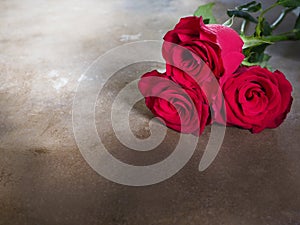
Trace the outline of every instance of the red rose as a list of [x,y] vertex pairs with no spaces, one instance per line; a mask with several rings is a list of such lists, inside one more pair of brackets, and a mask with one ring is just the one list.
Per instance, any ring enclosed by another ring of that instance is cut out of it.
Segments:
[[166,124],[170,128],[183,133],[191,133],[198,136],[202,133],[206,125],[210,123],[210,114],[208,102],[200,89],[194,90],[184,88],[170,80],[165,74],[161,74],[155,70],[143,75],[138,85],[139,89],[145,98],[146,106],[151,110],[153,114],[162,119]]
[[[201,74],[205,75],[203,81],[197,81],[187,74],[174,66],[171,71],[167,69],[166,73],[168,77],[175,82],[186,89],[192,89],[190,90],[200,91],[204,93],[207,99],[210,106],[211,113],[211,117],[214,121],[217,120],[221,123],[222,119],[224,124],[224,112],[221,111],[222,107],[223,97],[221,88],[218,81],[213,74],[209,67],[206,64],[202,66],[202,70]],[[172,71],[172,74],[169,72]]]
[[[163,43],[162,53],[167,63],[167,74],[170,75],[176,74],[173,71],[173,66],[178,68],[194,78],[197,82],[201,82],[206,79],[207,73],[202,71],[203,66],[203,62],[208,66],[216,77],[219,78],[224,75],[233,73],[239,66],[244,58],[242,51],[243,42],[237,32],[228,27],[216,24],[205,25],[203,22],[202,17],[187,17],[181,19],[174,29],[168,32],[164,37],[165,42]],[[176,75],[174,78],[175,82],[179,79],[190,79],[188,78],[182,78]]]
[[250,130],[254,133],[257,133],[266,128],[276,128],[281,124],[290,110],[293,98],[291,97],[292,87],[288,80],[285,78],[284,74],[277,70],[273,73],[266,69],[258,66],[251,67],[241,67],[232,75],[226,75],[220,79],[220,84],[222,88],[226,104],[227,124],[231,126],[238,126]]

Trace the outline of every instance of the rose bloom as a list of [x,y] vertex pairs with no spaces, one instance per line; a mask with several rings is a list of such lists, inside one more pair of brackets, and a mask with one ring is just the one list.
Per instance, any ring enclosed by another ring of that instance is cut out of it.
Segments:
[[[229,27],[217,24],[212,24],[204,25],[202,17],[191,16],[191,17],[182,18],[173,30],[166,33],[162,49],[162,53],[167,63],[167,75],[172,76],[175,81],[179,83],[186,82],[184,83],[193,82],[194,78],[198,84],[205,80],[206,80],[211,70],[216,77],[218,79],[224,75],[233,73],[239,66],[244,58],[244,56],[242,52],[243,42],[238,33]],[[185,72],[183,75],[175,71],[176,67]],[[189,76],[194,77],[191,80]]]
[[277,70],[273,73],[267,69],[256,66],[250,67],[241,67],[232,75],[226,75],[220,79],[220,84],[222,88],[226,105],[227,125],[232,126],[239,126],[239,127],[251,130],[251,132],[256,133],[260,132],[266,128],[276,128],[283,122],[287,114],[290,110],[293,98],[291,97],[292,87],[288,80],[285,77],[283,73]]
[[218,120],[221,121],[222,119],[224,124],[224,113],[225,112],[221,111],[223,106],[223,98],[222,91],[219,84],[218,80],[215,77],[210,69],[207,65],[203,65],[202,70],[203,72],[204,70],[206,75],[204,80],[200,82],[195,80],[194,80],[184,72],[181,70],[177,68],[173,67],[172,72],[172,74],[167,74],[171,72],[167,70],[166,73],[169,78],[175,82],[186,89],[191,89],[197,91],[201,90],[199,91],[203,92],[207,99],[210,106],[211,114],[211,118],[214,120]]
[[196,90],[186,89],[170,80],[169,77],[154,70],[143,75],[138,85],[140,91],[145,98],[146,106],[150,109],[153,114],[163,120],[168,127],[177,131],[184,133],[191,133],[198,136],[202,133],[206,125],[210,123],[210,113],[209,106],[204,94],[202,93],[201,89]]

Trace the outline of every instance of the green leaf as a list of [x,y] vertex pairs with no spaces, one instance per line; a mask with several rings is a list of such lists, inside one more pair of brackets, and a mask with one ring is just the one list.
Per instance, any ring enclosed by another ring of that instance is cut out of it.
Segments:
[[235,7],[240,10],[241,10],[245,8],[248,8],[257,3],[255,2],[257,1],[251,1],[251,2]]
[[259,38],[251,36],[241,36],[242,39],[244,43],[243,48],[244,49],[248,48],[262,45],[267,44],[269,45],[272,44],[274,43],[270,41],[263,40]]
[[271,34],[272,33],[272,29],[269,24],[265,19],[266,18],[260,17],[258,19],[258,23],[255,29],[255,35],[259,37],[263,36],[267,36]]
[[261,44],[261,45],[243,49],[243,54],[247,57],[243,60],[245,61],[244,64],[248,63],[250,66],[250,63],[254,65],[259,65],[263,67],[267,66],[267,63],[270,58],[271,57],[264,53],[264,52],[266,48],[269,44]]
[[251,63],[253,62],[247,62],[249,61],[246,60],[242,61],[242,65],[247,66],[251,67],[249,66],[255,66],[260,65],[260,62],[255,62]]
[[250,2],[246,4],[236,7],[237,10],[249,12],[256,12],[260,10],[261,8],[261,3],[257,3],[256,1],[251,1],[253,2]]
[[259,17],[258,20],[257,26],[255,28],[255,36],[259,36],[258,37],[262,36],[262,34],[261,36],[263,28],[263,24],[264,18],[263,17]]
[[254,23],[255,23],[259,22],[252,16],[248,13],[240,10],[232,9],[228,9],[227,11],[227,15],[230,17],[234,16],[237,17],[243,18]]
[[216,3],[207,3],[209,4],[202,5],[198,7],[198,9],[194,12],[194,16],[200,17],[201,16],[202,16],[204,23],[216,24],[217,22],[213,14],[212,9],[215,4]]
[[300,29],[300,12],[295,23],[294,28],[295,29]]
[[205,24],[209,24],[210,23],[210,19],[203,19],[203,23]]
[[278,4],[283,6],[286,7],[300,7],[300,0],[278,0],[277,2]]
[[271,35],[272,31],[272,28],[271,28],[269,23],[265,20],[264,19],[262,26],[262,35],[265,36]]
[[248,12],[258,12],[262,7],[261,3],[258,3],[252,6],[247,9]]
[[253,66],[257,65],[262,67],[265,68],[265,67],[271,69],[271,68],[268,64],[268,62],[271,57],[270,55],[263,53],[262,53],[261,57],[262,56],[260,60],[254,62],[250,62],[248,57],[243,60],[242,65],[247,66]]

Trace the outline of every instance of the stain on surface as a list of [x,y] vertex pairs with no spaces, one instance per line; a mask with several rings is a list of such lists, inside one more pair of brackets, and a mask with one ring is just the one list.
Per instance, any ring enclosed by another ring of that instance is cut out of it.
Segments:
[[49,153],[51,152],[47,149],[43,148],[38,148],[40,149],[31,149],[32,152],[36,155],[40,155]]

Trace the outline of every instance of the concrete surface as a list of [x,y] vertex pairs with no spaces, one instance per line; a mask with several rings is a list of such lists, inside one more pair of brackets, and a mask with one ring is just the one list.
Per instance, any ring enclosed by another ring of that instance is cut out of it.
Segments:
[[[127,0],[105,1],[88,0],[84,1],[72,0],[57,1],[3,0],[0,4],[0,72],[1,76],[0,91],[0,225],[37,224],[41,225],[126,224],[198,224],[228,224],[249,225],[266,224],[279,225],[288,224],[293,225],[300,224],[300,112],[300,85],[299,42],[286,42],[270,48],[270,52],[273,56],[271,64],[284,72],[294,87],[294,101],[292,110],[285,122],[278,128],[253,135],[247,131],[228,127],[221,150],[213,164],[204,172],[197,172],[198,164],[210,132],[207,128],[200,141],[198,149],[189,163],[175,176],[164,182],[146,187],[129,187],[116,184],[104,179],[91,169],[81,156],[74,139],[72,129],[72,104],[79,78],[86,69],[97,57],[114,47],[135,40],[160,40],[166,31],[173,27],[179,17],[191,14],[197,6],[204,2],[197,0],[149,1]],[[169,154],[176,134],[170,132],[171,139],[156,152],[136,156],[118,151],[119,144],[107,130],[106,141],[111,146],[115,155],[125,161],[134,159],[137,164],[149,163],[161,160]],[[219,21],[224,21],[226,17],[222,11],[228,6],[225,0],[215,8]],[[145,72],[148,68],[136,65],[134,72],[139,73]],[[147,134],[143,125],[136,131],[142,136]],[[285,30],[293,24],[286,22],[280,29]],[[136,106],[143,112],[147,113],[144,104]],[[291,22],[296,17],[290,15]]]

